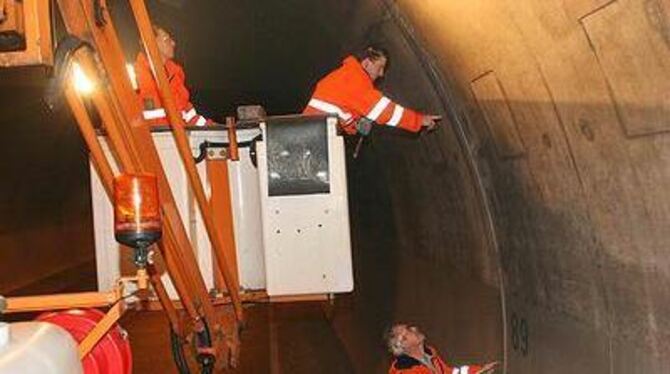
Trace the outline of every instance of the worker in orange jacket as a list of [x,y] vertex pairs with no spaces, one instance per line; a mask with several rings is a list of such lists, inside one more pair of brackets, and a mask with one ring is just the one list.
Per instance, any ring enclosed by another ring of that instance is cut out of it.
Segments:
[[395,103],[374,87],[374,83],[383,76],[389,59],[388,54],[384,49],[370,46],[365,49],[357,56],[349,56],[345,58],[341,66],[327,75],[318,82],[310,100],[302,113],[307,114],[336,114],[339,118],[341,128],[345,134],[352,135],[359,133],[365,135],[370,131],[372,123],[395,127],[411,132],[417,132],[424,128],[432,130],[441,117],[434,115],[425,115]]
[[389,370],[389,374],[479,374],[492,373],[499,364],[496,362],[492,362],[483,366],[475,365],[465,365],[454,367],[447,365],[434,348],[425,344],[425,336],[416,326],[412,326],[405,324],[396,324],[389,331],[387,335],[387,343],[389,350],[393,355],[394,359]]
[[[185,74],[183,68],[174,59],[176,43],[170,34],[163,28],[154,26],[154,30],[158,47],[166,74],[169,82],[170,89],[174,97],[177,108],[180,112],[185,123],[191,126],[204,126],[212,122],[197,112],[190,100],[190,93],[185,83]],[[143,117],[152,125],[164,125],[169,123],[166,116],[166,112],[159,95],[158,85],[155,79],[150,61],[144,53],[140,52],[137,57],[134,68],[139,96],[143,110]]]

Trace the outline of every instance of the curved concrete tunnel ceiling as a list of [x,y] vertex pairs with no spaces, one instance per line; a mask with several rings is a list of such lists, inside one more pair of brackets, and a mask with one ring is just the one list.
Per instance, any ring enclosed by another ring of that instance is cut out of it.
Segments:
[[[503,361],[507,373],[670,373],[670,230],[670,197],[665,187],[670,184],[670,2],[662,0],[292,0],[255,2],[166,0],[149,2],[156,21],[174,32],[197,106],[216,118],[241,104],[260,103],[273,115],[301,111],[315,81],[366,40],[383,41],[392,53],[391,67],[381,87],[390,97],[411,107],[445,116],[441,129],[433,133],[410,137],[392,129],[377,128],[357,159],[348,164],[356,292],[338,302],[331,320],[358,373],[383,371],[389,363],[380,341],[384,328],[394,321],[409,321],[422,327],[433,344],[452,362]],[[83,172],[64,172],[49,176],[49,184],[63,177],[60,190],[81,193],[88,182]],[[118,27],[132,60],[137,40],[121,16]],[[85,206],[59,194],[53,206]],[[62,127],[43,128],[40,142],[48,142]],[[37,201],[29,209],[15,209],[23,218],[41,210]],[[120,17],[126,10],[123,1],[109,3]],[[40,189],[18,181],[7,188]],[[23,126],[18,132],[37,131],[38,126]],[[6,248],[20,247],[8,238]],[[82,142],[70,140],[73,150]],[[46,155],[34,155],[32,163]],[[77,138],[73,128],[68,139]]]
[[350,311],[332,320],[359,371],[383,368],[388,360],[378,348],[381,331],[393,321],[408,320],[423,326],[432,342],[453,361],[504,360],[507,373],[557,372],[661,373],[670,372],[669,232],[670,200],[665,188],[670,180],[670,2],[659,0],[480,0],[462,1],[426,0],[312,1],[255,2],[153,3],[157,20],[174,30],[199,103],[213,113],[251,100],[263,104],[273,114],[301,111],[317,78],[334,67],[350,51],[370,40],[384,42],[393,56],[383,89],[399,102],[446,117],[440,131],[416,137],[378,128],[359,159],[348,164],[357,288],[354,298],[341,307]]

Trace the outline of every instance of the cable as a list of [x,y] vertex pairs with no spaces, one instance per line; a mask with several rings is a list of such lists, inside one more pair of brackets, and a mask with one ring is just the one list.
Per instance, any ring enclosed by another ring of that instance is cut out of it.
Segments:
[[178,370],[179,374],[190,374],[190,370],[187,363],[184,355],[183,346],[181,343],[181,339],[176,333],[170,325],[170,333],[171,349],[172,355]]
[[[203,326],[202,330],[196,332],[196,340],[197,348],[211,348],[212,344],[210,331],[206,320],[203,319],[202,322]],[[197,357],[199,363],[201,367],[201,374],[210,374],[213,372],[215,360],[216,360],[215,356],[210,353],[199,353]]]

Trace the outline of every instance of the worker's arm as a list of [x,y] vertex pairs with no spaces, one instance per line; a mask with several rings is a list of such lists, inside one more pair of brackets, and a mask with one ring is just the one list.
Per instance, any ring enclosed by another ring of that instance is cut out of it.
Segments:
[[474,371],[475,374],[489,374],[494,373],[496,369],[499,365],[499,362],[496,361],[488,363],[481,367],[478,367],[477,371]]
[[[134,68],[137,81],[137,89],[143,110],[143,117],[152,125],[163,125],[167,124],[167,116],[158,93],[158,88],[151,67],[144,53],[139,53]],[[192,126],[204,126],[211,122],[204,117],[199,115],[190,101],[190,93],[185,83],[185,75],[183,69],[178,64],[173,61],[167,61],[164,66],[167,76],[171,93],[173,94],[177,108],[186,124]]]
[[456,374],[491,374],[495,372],[495,370],[498,366],[499,362],[493,362],[483,365],[485,366],[475,365],[467,365],[458,367],[454,367],[451,369],[451,373]]
[[380,125],[395,127],[411,132],[418,132],[424,127],[428,127],[430,123],[434,123],[431,116],[427,116],[408,108],[406,108],[394,102],[377,90],[372,89],[366,92],[363,97],[353,103],[354,109],[367,118]]
[[190,101],[190,93],[186,85],[185,78],[185,74],[182,68],[174,63],[175,66],[171,66],[168,70],[170,87],[176,101],[177,107],[181,112],[182,117],[187,126],[204,126],[212,123],[212,121],[199,114],[193,105]]

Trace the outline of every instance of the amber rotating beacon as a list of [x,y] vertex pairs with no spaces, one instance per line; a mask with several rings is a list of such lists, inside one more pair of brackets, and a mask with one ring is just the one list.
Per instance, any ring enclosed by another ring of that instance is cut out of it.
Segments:
[[145,268],[148,261],[148,247],[161,238],[161,222],[157,183],[156,176],[149,174],[121,174],[114,179],[114,220],[115,238],[118,242],[134,249],[134,262],[140,268]]

